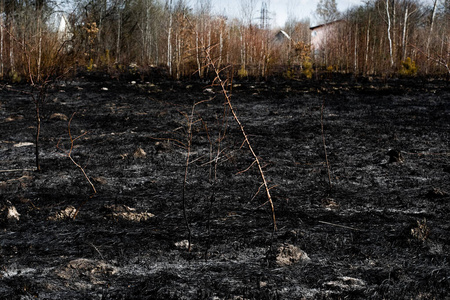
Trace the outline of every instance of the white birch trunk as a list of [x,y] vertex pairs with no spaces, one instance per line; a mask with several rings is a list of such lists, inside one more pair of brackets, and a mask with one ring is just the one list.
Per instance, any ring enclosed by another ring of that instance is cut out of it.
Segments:
[[118,28],[117,33],[116,50],[116,56],[115,63],[119,63],[120,59],[120,45],[121,27],[121,16],[120,12],[119,7],[117,8],[118,12]]
[[431,40],[434,27],[435,15],[436,17],[437,0],[434,0],[434,2],[431,19],[430,22],[430,30],[428,36],[426,47],[426,54],[429,58],[430,54],[429,48],[430,46]]
[[169,70],[169,74],[172,75],[172,53],[171,40],[173,20],[172,9],[172,0],[170,0],[169,3],[169,26],[168,30],[167,49],[167,65]]
[[402,37],[402,60],[405,60],[406,56],[406,43],[407,25],[408,20],[409,14],[408,16],[409,11],[409,7],[407,6],[406,5],[405,11],[403,28]]
[[389,46],[390,64],[391,68],[394,64],[393,55],[393,48],[391,34],[391,18],[389,8],[389,1],[391,0],[385,0],[386,6],[387,21],[388,25],[387,31],[387,35]]
[[38,53],[37,72],[37,82],[38,84],[41,80],[41,70],[42,52],[42,37],[41,20],[40,13],[39,11],[38,28]]
[[199,33],[197,29],[196,36],[196,57],[198,73],[200,78],[202,78],[201,66],[200,57],[200,52],[199,37]]
[[221,68],[222,62],[223,45],[223,27],[222,25],[220,29],[219,44],[219,59],[218,64],[219,68]]
[[368,73],[369,69],[368,63],[369,55],[370,36],[370,29],[371,19],[369,15],[369,17],[368,24],[366,34],[366,49],[365,62],[365,66],[366,74]]
[[11,35],[9,39],[10,41],[9,50],[10,68],[12,72],[15,72],[14,53],[14,40],[12,37],[14,34],[14,18],[12,18],[12,19],[10,22],[10,29]]
[[354,50],[354,73],[356,74],[358,66],[357,61],[358,63],[357,56],[357,46],[358,46],[357,42],[358,38],[357,40],[358,34],[358,26],[357,24],[355,29],[355,33],[354,37],[355,35]]
[[[4,68],[4,64],[3,59],[4,59],[3,55],[4,37],[3,27],[4,25],[3,18],[0,18],[0,77],[3,78]],[[3,13],[4,6],[2,0],[1,5],[1,12]]]

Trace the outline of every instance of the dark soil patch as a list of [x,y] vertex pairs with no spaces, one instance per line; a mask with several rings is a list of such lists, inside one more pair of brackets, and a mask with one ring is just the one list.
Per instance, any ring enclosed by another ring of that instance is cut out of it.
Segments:
[[[261,181],[255,166],[244,172],[252,163],[252,158],[218,88],[199,82],[120,83],[114,82],[88,82],[80,80],[52,87],[43,110],[44,119],[41,138],[42,173],[34,172],[34,113],[31,98],[19,92],[26,86],[4,87],[0,92],[0,190],[1,194],[0,271],[0,299],[365,299],[446,299],[450,291],[450,241],[448,216],[450,212],[450,89],[447,82],[403,80],[359,82],[243,82],[232,86],[232,101],[270,180],[276,211],[278,231],[272,236],[271,212],[263,190],[258,193]],[[182,187],[187,155],[188,125],[193,103],[204,101],[195,107],[189,171],[185,194],[188,221],[192,232],[192,251],[187,251],[187,232],[183,215]],[[74,143],[73,158],[84,167],[98,192],[92,197],[92,189],[80,171],[56,146],[60,142],[68,148],[67,119],[76,111],[71,126],[73,137],[88,132]],[[331,189],[328,180],[321,128],[322,103],[324,132],[331,171]],[[18,220],[10,213],[13,206],[20,215]],[[70,217],[82,206],[75,221]]]

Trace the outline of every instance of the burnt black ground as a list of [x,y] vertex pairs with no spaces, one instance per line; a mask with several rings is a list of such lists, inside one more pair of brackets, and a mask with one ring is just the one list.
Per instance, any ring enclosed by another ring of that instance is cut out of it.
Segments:
[[[2,207],[13,205],[21,215],[19,221],[7,220],[2,212],[0,238],[0,299],[409,299],[447,299],[450,292],[449,236],[450,184],[450,88],[446,81],[413,79],[378,81],[338,80],[293,82],[279,81],[234,83],[231,98],[270,183],[279,228],[272,237],[271,211],[263,190],[257,193],[261,183],[256,167],[244,172],[252,164],[252,158],[218,88],[207,83],[166,81],[134,84],[114,81],[96,82],[81,79],[53,86],[48,92],[41,135],[42,173],[34,172],[34,109],[30,97],[22,93],[26,86],[4,86],[0,92],[0,187]],[[188,252],[181,242],[187,239],[182,202],[182,189],[187,154],[188,130],[193,104],[204,100],[195,106],[192,128],[192,143],[185,195],[188,221],[192,232],[193,251]],[[75,142],[73,158],[82,165],[98,191],[91,199],[92,189],[80,170],[56,146],[59,142],[68,148],[68,121],[52,114],[59,113],[69,117],[76,111],[71,126],[73,137],[87,133]],[[310,259],[283,264],[276,260],[277,247],[291,244],[305,251]],[[328,181],[321,127],[322,103],[324,132],[331,173],[331,189]],[[400,152],[403,162],[391,161],[388,152],[392,149]],[[74,221],[63,214],[81,206],[79,214]],[[219,151],[216,181],[214,159]],[[146,155],[133,155],[140,147]]]

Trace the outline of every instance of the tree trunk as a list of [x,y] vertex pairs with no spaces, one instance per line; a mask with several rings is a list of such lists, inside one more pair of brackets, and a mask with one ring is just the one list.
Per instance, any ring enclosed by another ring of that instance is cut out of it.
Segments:
[[387,36],[389,44],[389,49],[390,63],[390,67],[393,67],[394,63],[393,56],[393,48],[391,34],[391,18],[389,8],[389,1],[391,0],[385,0],[386,6],[387,21],[388,25],[387,32]]
[[115,62],[118,63],[120,62],[120,45],[121,27],[121,15],[120,11],[119,6],[117,6],[117,10],[118,22],[117,26],[118,26],[117,32],[116,49],[116,57]]
[[[4,58],[3,54],[4,40],[4,32],[3,30],[4,22],[2,17],[0,20],[0,78],[3,79],[4,71]],[[4,1],[2,0],[1,3],[0,12],[3,13],[4,13]]]
[[[42,52],[42,37],[41,20],[40,15],[39,13],[38,22],[38,56],[36,80],[37,83],[40,83],[42,79],[41,76],[41,70]],[[31,73],[30,76],[32,76]]]
[[172,75],[172,53],[171,40],[173,20],[172,9],[172,0],[169,0],[169,23],[167,43],[167,65],[169,70],[169,74]]
[[[198,73],[200,78],[202,78],[202,71],[200,59],[200,49],[199,36],[199,32],[197,29],[196,36],[196,57]],[[202,49],[204,46],[205,45],[202,45]]]
[[368,27],[367,25],[366,38],[366,47],[365,64],[365,68],[366,76],[369,72],[369,66],[368,61],[369,57],[369,53],[370,47],[369,49],[370,41],[370,31],[371,19],[369,14]]
[[357,73],[358,63],[357,65],[358,59],[357,60],[358,55],[357,50],[358,43],[357,45],[358,33],[358,25],[356,24],[354,39],[354,71],[355,75]]
[[41,171],[40,163],[39,150],[40,126],[41,128],[40,108],[40,106],[39,99],[35,99],[36,120],[36,125],[35,144],[35,155],[36,169],[37,171]]
[[[437,4],[437,0],[434,0],[434,2],[431,19],[430,22],[430,29],[427,40],[426,49],[426,53],[427,57],[430,57],[430,46],[433,30],[436,13]],[[428,72],[428,68],[429,64],[426,64],[427,67],[426,72]]]
[[222,63],[223,47],[223,28],[222,23],[220,29],[219,46],[219,56],[218,67],[221,68]]
[[402,60],[405,60],[406,56],[406,41],[407,27],[409,7],[407,5],[405,9],[404,20],[402,38]]
[[9,39],[10,43],[9,44],[9,50],[10,68],[11,72],[14,73],[15,71],[14,52],[14,40],[12,36],[14,35],[14,18],[13,16],[9,23],[10,25],[10,34],[11,32]]

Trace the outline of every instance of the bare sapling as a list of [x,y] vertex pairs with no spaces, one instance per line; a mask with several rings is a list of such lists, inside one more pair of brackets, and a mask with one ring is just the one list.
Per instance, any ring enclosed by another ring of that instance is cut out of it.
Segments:
[[323,116],[324,112],[325,100],[323,100],[321,108],[321,130],[323,146],[324,150],[325,160],[328,178],[329,187],[331,190],[332,186],[331,175],[330,166],[328,158],[326,142],[324,130],[324,123]]
[[238,125],[241,132],[244,138],[244,144],[246,144],[253,157],[254,161],[252,164],[256,164],[258,168],[259,173],[262,180],[262,186],[264,186],[269,203],[271,207],[273,226],[273,233],[277,230],[275,210],[269,186],[264,173],[262,165],[259,158],[256,154],[251,144],[248,136],[245,130],[243,125],[239,119],[235,110],[231,102],[230,95],[227,89],[227,82],[221,78],[220,71],[216,66],[210,54],[210,48],[205,48],[205,52],[206,58],[211,68],[215,74],[215,81],[219,83],[227,104],[232,114],[234,119]]
[[426,51],[424,51],[418,47],[417,47],[413,45],[409,44],[411,46],[420,53],[425,56],[428,61],[431,61],[442,67],[446,69],[448,75],[450,76],[450,50],[445,53],[441,55],[437,53],[431,54],[430,54]]
[[222,123],[222,130],[220,130],[218,134],[216,150],[214,150],[214,144],[212,139],[206,122],[202,122],[204,127],[210,147],[209,155],[210,155],[208,163],[210,167],[209,181],[212,187],[211,192],[208,198],[209,202],[207,212],[207,237],[206,246],[204,254],[205,261],[209,260],[208,259],[208,252],[211,246],[211,229],[213,206],[216,199],[217,171],[219,161],[222,151],[222,142],[226,135],[226,112],[224,111]]
[[36,96],[35,97],[34,93],[30,93],[31,97],[32,97],[35,108],[36,131],[35,134],[35,155],[36,169],[37,171],[41,171],[40,159],[39,152],[39,144],[41,128],[41,106],[45,103],[46,89],[47,85],[41,85],[38,90],[38,95]]
[[[88,199],[91,199],[97,192],[97,191],[94,185],[87,175],[84,167],[80,165],[77,161],[75,161],[72,155],[75,141],[81,138],[87,134],[87,132],[85,132],[78,136],[74,138],[72,135],[71,130],[71,123],[75,114],[74,112],[68,122],[68,133],[70,145],[69,149],[67,150],[64,149],[62,143],[61,145],[61,140],[58,141],[57,148],[58,149],[64,153],[77,168],[79,168],[85,178],[91,187],[93,192],[89,197]],[[73,218],[74,219],[76,218],[81,208],[86,202],[88,200],[86,200],[79,206],[74,215]]]
[[184,173],[182,189],[182,198],[183,216],[186,228],[188,235],[188,251],[191,252],[192,240],[192,232],[190,226],[189,219],[187,213],[187,205],[186,192],[188,180],[189,171],[189,167],[191,162],[191,156],[193,133],[193,125],[197,123],[197,122],[201,122],[201,119],[197,120],[194,120],[195,114],[195,110],[196,106],[202,103],[206,102],[211,100],[201,100],[203,101],[195,102],[192,106],[190,114],[182,113],[186,119],[187,124],[186,133],[187,142],[184,144],[186,148],[187,153],[186,154],[186,159],[184,169]]
[[187,151],[185,165],[183,182],[182,189],[182,196],[183,216],[187,232],[188,232],[188,252],[192,251],[191,250],[192,234],[187,214],[186,191],[189,167],[191,151],[192,141],[192,126],[195,108],[195,103],[192,107],[191,114],[187,116],[185,116],[187,120]]
[[31,42],[24,39],[18,39],[15,35],[11,33],[5,25],[0,26],[20,48],[22,55],[22,61],[19,61],[19,66],[25,78],[30,84],[31,90],[28,92],[21,91],[21,93],[29,95],[34,103],[36,127],[35,136],[35,162],[37,171],[41,171],[40,156],[40,139],[42,120],[42,114],[41,110],[45,103],[47,95],[47,90],[49,86],[69,73],[72,68],[75,57],[69,59],[64,51],[67,46],[66,42],[61,43],[56,36],[40,31],[37,33],[39,42],[36,45]]

